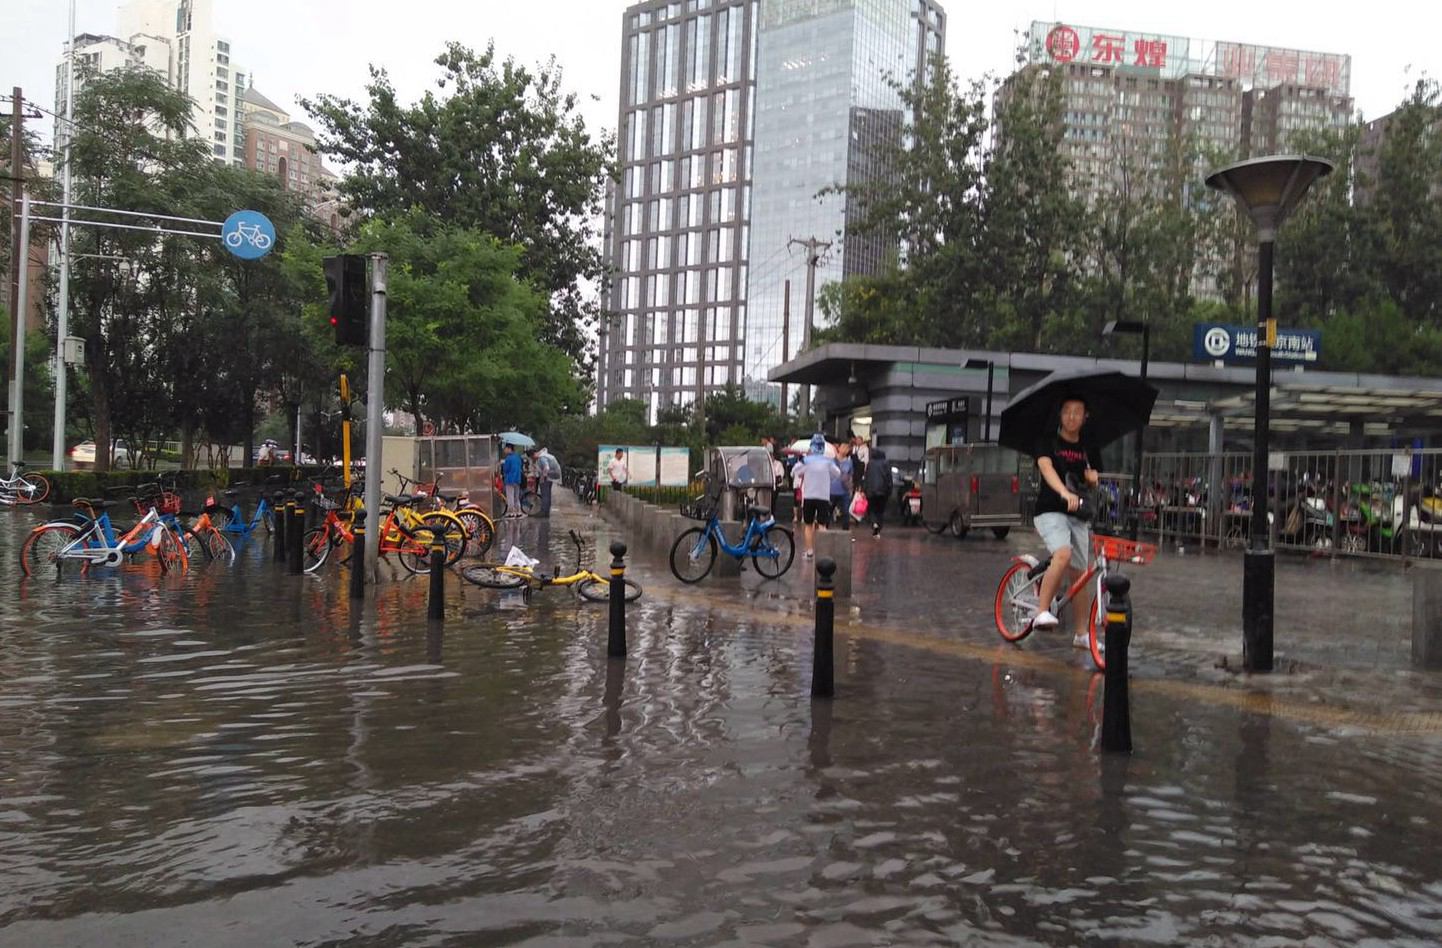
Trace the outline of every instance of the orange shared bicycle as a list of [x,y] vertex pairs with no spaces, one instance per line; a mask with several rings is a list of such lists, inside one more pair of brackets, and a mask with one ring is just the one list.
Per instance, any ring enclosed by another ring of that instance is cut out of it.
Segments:
[[[1119,572],[1121,563],[1146,564],[1156,556],[1157,546],[1112,536],[1094,534],[1092,538],[1093,555],[1088,569],[1051,604],[1051,611],[1058,616],[1090,584],[1095,584],[1088,624],[1088,641],[1090,653],[1098,669],[1105,669],[1104,637],[1107,594],[1105,581],[1109,574]],[[1040,597],[1041,581],[1051,561],[1050,557],[1043,560],[1031,555],[1015,556],[1001,579],[996,594],[994,610],[996,626],[1002,638],[1009,642],[1020,642],[1031,633],[1034,620],[1041,610]]]

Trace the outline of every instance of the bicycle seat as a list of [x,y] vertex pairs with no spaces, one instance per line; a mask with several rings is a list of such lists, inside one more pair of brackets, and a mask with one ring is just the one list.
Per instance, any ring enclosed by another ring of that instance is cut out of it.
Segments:
[[12,461],[11,464],[13,469],[22,469],[28,466],[25,461]]
[[461,492],[457,491],[437,491],[436,496],[448,502],[453,502],[461,496]]
[[1035,579],[1045,573],[1052,561],[1052,557],[1048,556],[1040,562],[1027,573],[1027,580]]
[[224,507],[220,504],[207,504],[204,508],[204,513],[212,515],[229,512],[229,508]]
[[764,521],[771,518],[771,509],[758,506],[748,506],[748,516]]
[[399,506],[403,506],[408,505],[414,502],[416,498],[411,495],[400,495],[384,494],[384,500],[388,503]]
[[329,511],[338,510],[340,505],[324,497],[317,497],[313,502],[316,507],[322,510]]
[[89,507],[93,509],[105,509],[112,506],[112,502],[108,500],[96,498],[73,498],[72,505],[78,507]]
[[230,497],[236,497],[240,493],[238,489],[230,488],[232,489],[226,489],[221,492],[223,496]]

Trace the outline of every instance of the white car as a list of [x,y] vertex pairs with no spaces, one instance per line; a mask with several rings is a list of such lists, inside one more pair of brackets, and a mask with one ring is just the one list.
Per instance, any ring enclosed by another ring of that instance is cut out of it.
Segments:
[[[68,457],[73,467],[79,469],[93,467],[96,460],[96,444],[92,439],[76,444],[68,450]],[[112,467],[118,468],[131,466],[131,452],[126,442],[118,439],[114,444],[112,450]]]

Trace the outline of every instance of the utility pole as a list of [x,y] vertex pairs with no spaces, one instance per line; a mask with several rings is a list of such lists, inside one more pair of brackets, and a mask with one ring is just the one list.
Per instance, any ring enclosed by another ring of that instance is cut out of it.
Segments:
[[[788,278],[784,283],[783,316],[782,364],[789,360],[790,293],[791,282]],[[783,417],[789,415],[788,384],[784,382],[781,385],[781,410]]]
[[[12,316],[25,308],[19,301],[19,277],[22,260],[28,261],[27,247],[22,250],[20,243],[20,207],[24,184],[23,145],[23,124],[24,118],[22,89],[17,86],[12,89],[12,107],[11,128],[12,134],[10,172],[12,201],[11,208],[11,253],[9,279]],[[14,352],[16,323],[13,318],[10,323],[10,352]],[[8,383],[10,375],[8,362],[0,371],[0,379]]]
[[[803,241],[792,237],[788,242],[788,248],[793,245],[799,245],[807,249],[807,278],[805,302],[805,318],[801,351],[809,350],[814,320],[815,283],[815,273],[823,253],[832,246],[831,242],[819,240],[813,237]],[[811,413],[809,384],[801,387],[801,416],[808,420]]]
[[57,330],[54,373],[54,398],[52,452],[52,469],[63,472],[65,454],[68,369],[64,359],[65,340],[69,333],[68,324],[70,270],[70,221],[72,194],[72,176],[71,143],[73,138],[74,88],[75,75],[74,50],[76,3],[72,0],[69,7],[69,32],[67,38],[67,63],[64,161],[63,172],[62,221],[60,243],[60,270],[57,309]]

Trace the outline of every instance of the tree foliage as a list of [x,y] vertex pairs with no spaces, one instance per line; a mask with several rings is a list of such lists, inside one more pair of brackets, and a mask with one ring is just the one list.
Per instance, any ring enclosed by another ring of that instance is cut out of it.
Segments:
[[435,62],[443,71],[436,88],[409,105],[400,102],[385,70],[372,67],[366,103],[323,94],[302,103],[320,122],[320,148],[352,169],[339,188],[357,210],[393,219],[416,210],[428,222],[487,233],[507,245],[522,247],[518,275],[547,294],[541,339],[562,349],[576,362],[583,362],[588,328],[596,322],[596,304],[585,295],[586,284],[601,285],[606,277],[598,236],[606,181],[613,176],[611,161],[614,144],[608,133],[594,139],[576,110],[576,96],[561,92],[561,72],[553,62],[534,70],[497,58],[493,44],[480,54],[453,42]]
[[[910,119],[900,140],[880,143],[877,163],[894,172],[842,188],[864,211],[851,222],[851,233],[894,240],[902,251],[891,271],[824,286],[818,296],[828,326],[814,335],[815,342],[842,341],[1134,356],[1139,343],[1099,335],[1109,319],[1150,321],[1154,358],[1189,359],[1194,321],[1251,322],[1256,286],[1255,230],[1228,199],[1204,186],[1206,173],[1239,157],[1206,149],[1199,140],[1178,133],[1160,145],[1147,138],[1129,139],[1124,126],[1109,129],[1108,164],[1100,169],[1073,167],[1065,155],[1061,74],[1034,67],[1020,69],[998,88],[990,117],[984,81],[960,87],[943,59],[936,61],[923,83],[896,86]],[[1442,109],[1436,81],[1422,81],[1389,119],[1370,182],[1359,169],[1364,139],[1361,125],[1298,136],[1287,148],[1322,155],[1337,162],[1337,172],[1319,183],[1277,239],[1276,307],[1283,323],[1324,329],[1324,364],[1341,369],[1435,372],[1436,339],[1442,334]]]

